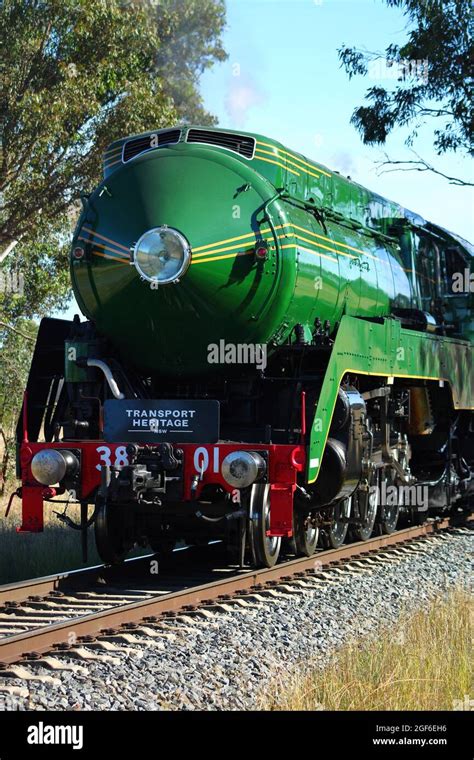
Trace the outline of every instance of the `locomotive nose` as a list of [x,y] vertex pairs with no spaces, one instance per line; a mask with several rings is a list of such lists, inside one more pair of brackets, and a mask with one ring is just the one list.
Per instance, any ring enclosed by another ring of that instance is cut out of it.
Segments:
[[140,156],[113,173],[89,200],[74,240],[71,264],[73,286],[82,311],[126,358],[145,371],[159,375],[197,376],[217,372],[211,351],[225,338],[227,344],[266,345],[286,312],[287,299],[293,291],[294,270],[289,268],[285,280],[285,292],[278,291],[282,261],[273,227],[282,223],[276,206],[268,207],[274,196],[274,187],[251,167],[228,154],[187,145]]

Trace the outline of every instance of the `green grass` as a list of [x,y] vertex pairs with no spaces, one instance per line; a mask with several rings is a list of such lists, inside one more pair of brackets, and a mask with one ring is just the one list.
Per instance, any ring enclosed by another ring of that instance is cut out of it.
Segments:
[[452,710],[469,695],[473,698],[472,667],[472,626],[474,609],[473,598],[463,590],[457,590],[437,599],[428,608],[413,614],[404,614],[396,626],[382,632],[372,641],[365,642],[355,641],[341,648],[329,663],[313,663],[295,670],[287,679],[271,683],[263,696],[261,707],[267,710],[432,710]]

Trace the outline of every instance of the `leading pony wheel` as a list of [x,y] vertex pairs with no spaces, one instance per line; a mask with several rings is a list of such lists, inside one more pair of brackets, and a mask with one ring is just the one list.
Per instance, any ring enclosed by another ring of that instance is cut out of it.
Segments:
[[109,502],[98,495],[96,502],[96,514],[94,526],[96,547],[99,555],[104,564],[120,564],[124,559],[131,547],[130,543],[125,540],[123,522],[119,507],[115,505],[111,506]]
[[254,484],[251,489],[250,498],[249,523],[249,541],[252,563],[255,567],[273,567],[276,563],[279,556],[281,545],[281,538],[267,536],[267,532],[270,527],[270,484]]

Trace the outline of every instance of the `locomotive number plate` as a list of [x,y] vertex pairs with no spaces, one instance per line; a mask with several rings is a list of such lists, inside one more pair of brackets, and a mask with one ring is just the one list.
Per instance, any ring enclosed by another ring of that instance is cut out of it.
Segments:
[[104,440],[111,443],[124,442],[132,442],[153,444],[164,441],[186,443],[216,443],[219,438],[219,402],[215,400],[173,400],[159,399],[145,400],[129,399],[119,400],[111,399],[104,402]]

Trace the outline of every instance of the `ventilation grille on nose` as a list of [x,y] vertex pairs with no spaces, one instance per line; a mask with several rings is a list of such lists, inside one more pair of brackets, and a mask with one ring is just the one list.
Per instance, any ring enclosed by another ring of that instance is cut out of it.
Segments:
[[126,162],[141,153],[166,144],[176,143],[180,140],[181,130],[169,130],[165,132],[148,135],[144,137],[140,137],[126,142],[123,151],[123,161]]
[[255,138],[247,136],[222,132],[218,132],[196,129],[190,129],[187,135],[186,141],[194,143],[205,143],[228,149],[240,154],[248,158],[252,158],[255,150]]

